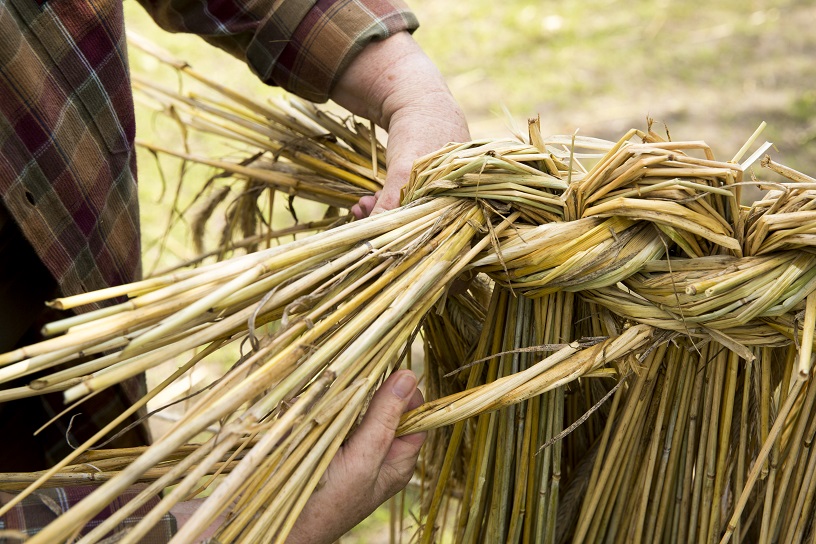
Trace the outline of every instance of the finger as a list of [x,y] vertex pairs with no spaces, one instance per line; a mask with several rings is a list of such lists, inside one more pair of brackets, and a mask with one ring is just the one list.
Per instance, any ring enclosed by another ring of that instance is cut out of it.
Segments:
[[415,390],[411,398],[406,407],[405,411],[413,410],[419,406],[424,403],[424,396],[419,389],[415,389]]
[[[314,529],[305,521],[320,516],[325,524],[343,526],[337,537],[365,517],[380,504],[407,483],[407,479],[389,464],[386,468],[387,477],[383,478],[384,460],[391,449],[401,414],[410,406],[421,402],[422,396],[416,397],[416,376],[410,371],[404,370],[393,373],[374,394],[361,424],[346,444],[334,458],[326,473],[327,478],[324,487],[313,494],[298,521],[298,532],[309,536]],[[335,512],[339,508],[343,513],[340,517],[327,516],[326,511]],[[405,454],[399,456],[399,466],[403,467]],[[408,469],[408,479],[413,471],[413,463]],[[307,538],[303,542],[312,542]]]
[[351,211],[358,220],[369,216],[376,205],[377,199],[377,194],[373,195],[368,195],[360,198],[357,204],[353,206]]
[[[422,432],[403,436],[396,438],[389,452],[386,457],[385,463],[393,463],[400,459],[407,459],[411,469],[414,466],[420,449],[425,440],[427,433]],[[424,398],[420,390],[416,389],[411,399],[406,407],[405,412],[412,410],[418,407],[424,402]]]
[[380,193],[375,205],[370,213],[373,215],[399,207],[400,203],[400,194],[403,182],[401,179],[396,182],[391,181],[393,178],[389,175],[389,180],[386,184],[386,187]]
[[400,417],[413,398],[417,382],[416,376],[410,370],[401,370],[392,374],[377,391],[373,397],[361,424],[347,443],[344,453],[344,458],[353,459],[362,467],[372,468],[381,466],[390,450],[395,438],[395,433],[399,423]]
[[[407,485],[414,473],[420,451],[428,433],[422,432],[396,438],[392,443],[380,470],[375,489],[383,500],[392,496]],[[422,394],[417,388],[406,406],[405,411],[415,408],[422,404],[424,399]]]

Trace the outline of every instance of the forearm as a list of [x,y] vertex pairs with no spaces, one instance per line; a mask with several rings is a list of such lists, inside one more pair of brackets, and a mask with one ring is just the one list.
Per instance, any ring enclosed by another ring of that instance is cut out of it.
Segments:
[[314,102],[325,102],[337,80],[356,56],[370,44],[402,31],[413,31],[419,25],[414,16],[402,0],[318,0],[314,1],[292,0],[237,0],[219,4],[205,0],[194,2],[186,0],[138,0],[161,27],[172,32],[186,32],[200,35],[209,42],[244,60],[261,79]]
[[[331,95],[333,100],[355,114],[372,120],[386,130],[410,109],[420,110],[425,117],[435,125],[440,123],[455,128],[463,137],[468,134],[462,130],[465,119],[449,90],[440,72],[408,32],[401,32],[381,41],[371,42],[352,62],[339,79]],[[442,118],[432,118],[432,112],[444,114]]]

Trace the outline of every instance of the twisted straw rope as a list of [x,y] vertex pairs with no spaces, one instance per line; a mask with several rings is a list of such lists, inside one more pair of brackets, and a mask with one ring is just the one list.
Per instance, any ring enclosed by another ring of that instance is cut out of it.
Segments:
[[[794,183],[780,185],[751,207],[738,205],[744,168],[736,163],[714,161],[710,148],[701,142],[656,142],[654,135],[642,135],[645,143],[633,145],[622,139],[591,171],[563,185],[563,172],[549,172],[542,166],[541,151],[552,152],[550,144],[540,149],[508,140],[451,147],[419,166],[408,192],[418,196],[466,196],[478,200],[503,199],[528,222],[519,221],[469,266],[475,272],[486,272],[496,283],[533,298],[560,291],[576,292],[626,319],[701,338],[712,337],[750,359],[746,345],[784,345],[795,338],[796,313],[803,308],[803,301],[816,287],[816,184],[799,173]],[[548,219],[542,220],[541,206],[530,207],[530,200],[545,202]],[[545,187],[548,196],[533,194],[533,188]],[[691,156],[697,150],[704,158]]]

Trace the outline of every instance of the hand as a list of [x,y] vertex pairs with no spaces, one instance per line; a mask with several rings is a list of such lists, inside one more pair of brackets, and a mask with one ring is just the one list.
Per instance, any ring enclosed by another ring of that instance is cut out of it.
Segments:
[[471,140],[463,112],[451,94],[440,72],[407,32],[400,32],[384,40],[369,43],[343,73],[332,91],[333,100],[355,114],[372,120],[388,132],[386,184],[379,195],[363,197],[351,210],[359,218],[400,206],[400,190],[409,179],[413,163],[416,159],[439,149],[449,142],[463,142]]
[[[389,498],[405,487],[412,476],[420,449],[425,439],[426,432],[394,438],[402,414],[422,404],[423,396],[416,387],[417,379],[411,371],[401,370],[391,375],[375,393],[361,424],[332,460],[318,488],[309,499],[289,535],[286,544],[311,544],[332,543],[365,518]],[[193,499],[175,505],[171,510],[180,528],[193,515],[204,499]],[[224,519],[223,514],[198,538],[197,542],[204,542],[215,534]]]
[[416,387],[417,379],[411,371],[401,370],[391,375],[375,393],[361,424],[346,443],[337,453],[329,466],[320,486],[309,499],[287,540],[287,544],[316,544],[333,542],[366,517],[380,505],[407,485],[413,473],[420,448],[425,440],[425,432],[394,438],[402,413],[421,405],[424,397]]
[[[170,512],[176,520],[178,530],[194,515],[197,510],[206,499],[202,498],[195,498],[189,500],[177,503],[171,507]],[[215,518],[207,529],[196,538],[195,543],[203,543],[207,542],[214,537],[220,527],[226,521],[226,514],[221,514]]]
[[[411,371],[401,370],[391,375],[375,393],[361,424],[332,460],[320,486],[309,499],[287,540],[288,544],[317,544],[333,542],[366,517],[380,505],[407,485],[413,473],[419,452],[427,434],[421,433],[396,438],[395,434],[402,414],[421,405],[424,397],[416,387],[417,379]],[[175,504],[171,509],[179,528],[187,522],[205,499],[193,499]],[[213,520],[209,528],[197,538],[197,542],[204,542],[213,536],[226,518],[222,515]],[[0,506],[11,500],[14,496],[0,491]],[[142,483],[133,487],[143,487]]]

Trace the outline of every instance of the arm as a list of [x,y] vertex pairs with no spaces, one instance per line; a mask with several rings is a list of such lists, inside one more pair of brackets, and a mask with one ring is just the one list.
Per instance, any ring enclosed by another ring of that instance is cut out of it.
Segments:
[[197,34],[210,43],[245,61],[261,80],[271,85],[277,85],[312,102],[325,102],[342,74],[355,58],[372,42],[406,31],[411,32],[418,27],[418,21],[401,0],[138,0],[160,26],[169,32],[183,32]]

